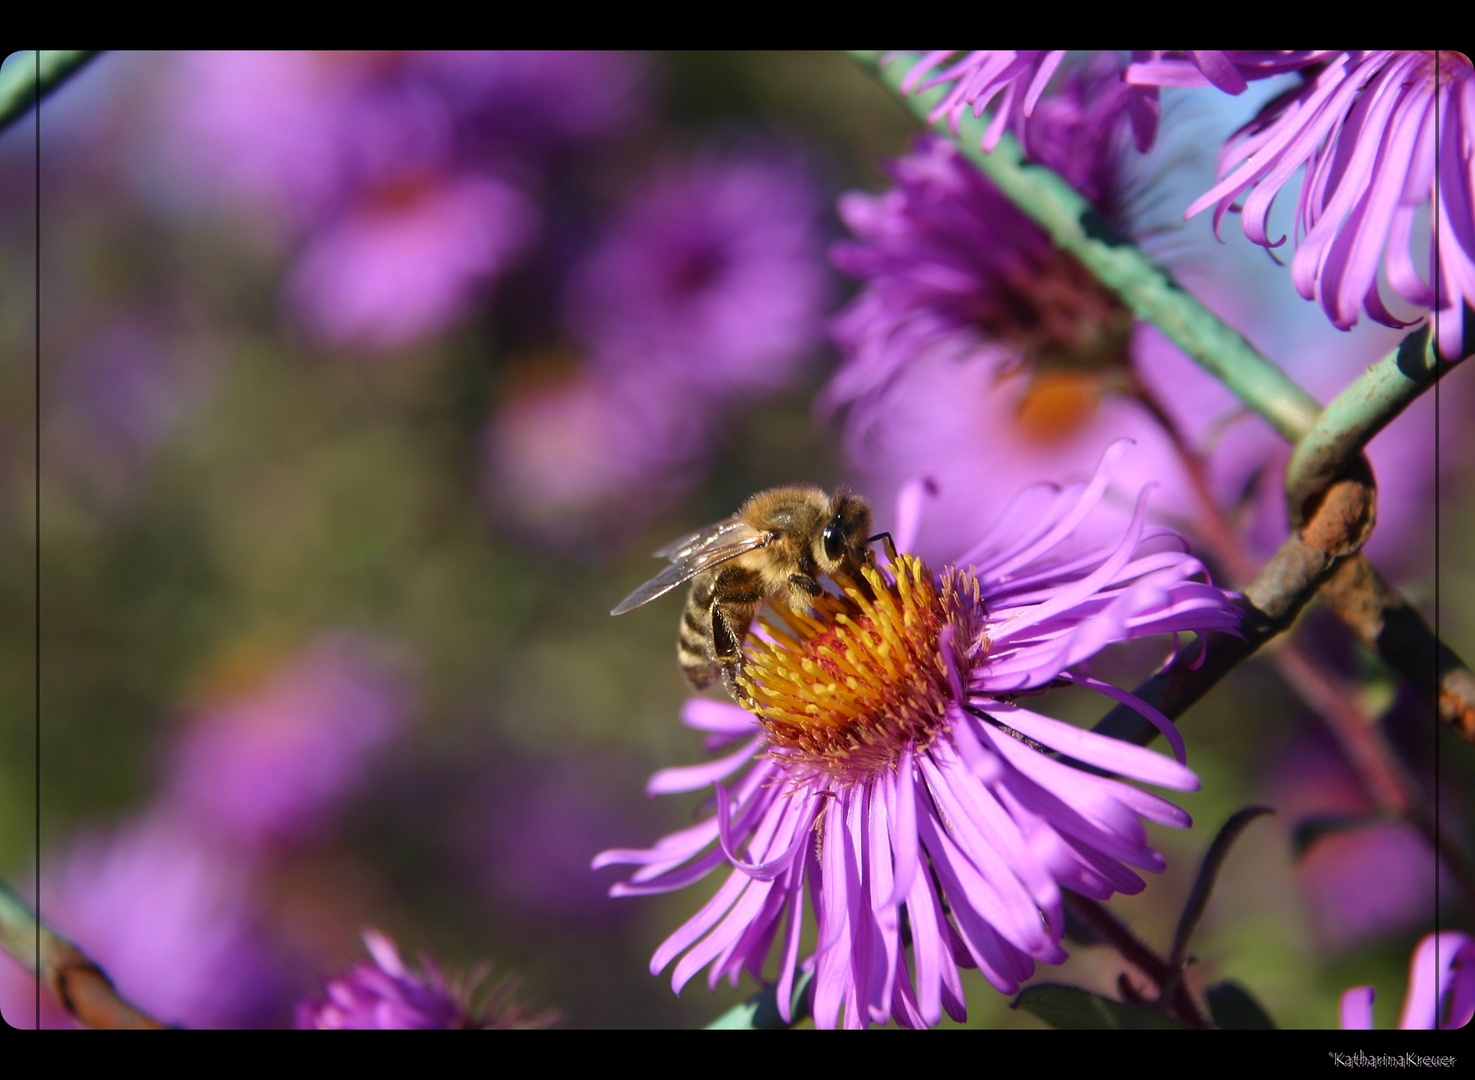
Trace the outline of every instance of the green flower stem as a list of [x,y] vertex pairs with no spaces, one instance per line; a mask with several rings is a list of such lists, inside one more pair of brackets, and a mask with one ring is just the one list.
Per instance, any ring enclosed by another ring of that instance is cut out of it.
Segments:
[[[1276,431],[1293,443],[1313,427],[1321,407],[1318,402],[1127,239],[1117,234],[1085,198],[1050,168],[1025,161],[1017,140],[1006,132],[992,151],[985,154],[979,147],[987,123],[968,114],[953,134],[945,118],[928,126],[954,143],[1013,203],[1045,229],[1056,245],[1076,258],[1142,318],[1155,324],[1190,357],[1217,377],[1248,407],[1268,421]],[[901,82],[918,61],[918,54],[900,53],[883,65],[879,51],[850,54],[878,77],[923,123],[945,92],[945,87],[901,96]]]
[[0,882],[0,946],[36,975],[67,1012],[81,1024],[94,1028],[161,1029],[168,1027],[140,1011],[120,997],[107,976],[72,943],[39,922],[27,904],[5,882]]
[[1065,903],[1091,930],[1117,950],[1120,955],[1155,983],[1159,991],[1167,999],[1163,1002],[1169,1013],[1192,1028],[1206,1029],[1212,1026],[1204,1017],[1187,989],[1177,977],[1178,972],[1137,938],[1127,926],[1104,904],[1068,890],[1063,890],[1062,896]]
[[1450,362],[1439,359],[1428,324],[1404,338],[1398,347],[1368,369],[1324,408],[1311,429],[1298,442],[1287,467],[1286,484],[1289,510],[1293,524],[1301,520],[1306,502],[1334,480],[1381,430],[1418,397],[1464,358]]
[[38,84],[36,55],[33,51],[15,54],[0,72],[0,133],[21,117],[35,102],[53,91],[97,55],[97,51],[41,51],[40,56]]

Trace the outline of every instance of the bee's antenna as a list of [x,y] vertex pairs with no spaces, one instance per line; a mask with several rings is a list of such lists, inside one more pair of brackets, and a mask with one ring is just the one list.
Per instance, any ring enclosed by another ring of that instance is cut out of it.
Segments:
[[891,535],[889,532],[882,532],[868,538],[866,542],[868,545],[878,540],[885,540],[885,549],[889,560],[894,563],[898,561],[898,553]]

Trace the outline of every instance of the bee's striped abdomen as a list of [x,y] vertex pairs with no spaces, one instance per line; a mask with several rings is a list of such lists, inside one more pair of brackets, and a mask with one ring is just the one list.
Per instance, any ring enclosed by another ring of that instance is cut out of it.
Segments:
[[713,574],[701,574],[693,581],[682,616],[678,634],[678,662],[689,683],[696,689],[704,689],[720,678],[721,670],[712,652],[711,602],[714,589]]

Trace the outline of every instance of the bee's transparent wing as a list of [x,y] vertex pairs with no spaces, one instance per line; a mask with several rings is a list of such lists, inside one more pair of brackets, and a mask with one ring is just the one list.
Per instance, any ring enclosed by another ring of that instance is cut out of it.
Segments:
[[751,531],[748,526],[736,518],[727,518],[672,541],[653,553],[654,558],[667,558],[675,562],[740,531]]
[[709,542],[705,547],[679,558],[633,592],[611,611],[612,616],[622,614],[655,599],[714,566],[766,545],[774,538],[772,532],[757,532],[746,526],[740,526],[744,533],[726,542]]

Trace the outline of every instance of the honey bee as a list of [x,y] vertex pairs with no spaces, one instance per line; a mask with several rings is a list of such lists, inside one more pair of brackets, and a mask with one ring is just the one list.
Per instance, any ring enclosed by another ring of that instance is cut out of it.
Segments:
[[751,496],[733,516],[678,539],[653,553],[672,563],[624,599],[610,614],[617,616],[657,598],[687,581],[692,583],[678,632],[678,661],[693,688],[705,689],[721,677],[729,694],[742,705],[749,702],[738,681],[743,662],[742,644],[761,602],[771,597],[782,597],[792,608],[808,612],[823,591],[818,579],[819,574],[858,576],[860,567],[875,564],[868,544],[889,534],[869,535],[873,513],[869,501],[842,488],[831,495],[809,484],[772,488]]

